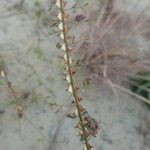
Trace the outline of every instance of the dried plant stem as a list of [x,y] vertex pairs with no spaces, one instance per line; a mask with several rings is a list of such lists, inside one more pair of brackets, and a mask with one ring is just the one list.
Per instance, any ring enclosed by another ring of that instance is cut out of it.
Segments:
[[2,68],[0,68],[0,76],[2,76],[5,80],[8,90],[9,94],[11,95],[14,100],[16,107],[17,115],[18,115],[19,131],[20,133],[19,134],[22,141],[21,132],[21,128],[20,119],[24,118],[23,117],[27,120],[28,120],[28,121],[37,131],[42,137],[43,135],[43,137],[49,144],[49,140],[39,129],[39,127],[38,127],[24,114],[21,104],[21,102],[19,102],[18,95],[16,91],[12,85],[12,81],[11,83],[7,75],[6,70],[3,66],[4,65],[5,67],[5,64],[2,58],[0,56],[0,63],[2,64]]
[[1,69],[0,75],[4,77],[2,78],[4,78],[9,91],[9,92],[15,101],[16,105],[19,106],[18,103],[17,97],[17,93],[16,92],[12,86],[12,84],[9,80],[7,76],[6,70],[5,69],[3,65],[5,65],[3,60],[4,59],[0,58],[0,61],[3,67]]
[[65,46],[65,50],[67,58],[67,62],[65,63],[67,63],[68,71],[70,78],[70,84],[72,89],[72,93],[73,95],[76,108],[77,109],[80,122],[81,127],[82,129],[84,140],[86,147],[87,150],[91,150],[89,148],[88,140],[86,135],[86,131],[84,125],[82,115],[80,111],[80,105],[79,103],[77,94],[75,88],[74,81],[72,73],[70,58],[70,50],[68,46],[67,35],[65,27],[66,27],[65,15],[64,8],[64,0],[60,0],[60,9],[62,17],[63,30],[64,42]]
[[139,95],[134,93],[128,89],[123,87],[124,86],[120,86],[114,83],[112,83],[114,88],[118,89],[119,90],[129,94],[133,96],[146,103],[149,105],[150,105],[150,101],[143,97]]

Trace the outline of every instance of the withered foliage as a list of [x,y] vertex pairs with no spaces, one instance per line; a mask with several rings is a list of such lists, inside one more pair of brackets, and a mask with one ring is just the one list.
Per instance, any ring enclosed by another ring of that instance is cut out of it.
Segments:
[[[109,83],[120,85],[131,85],[130,79],[135,77],[139,72],[150,72],[150,17],[149,13],[150,3],[141,9],[139,11],[138,6],[142,4],[138,0],[135,4],[131,4],[131,2],[124,0],[119,1],[115,0],[108,0],[103,3],[101,9],[97,13],[95,23],[91,26],[90,22],[88,28],[86,31],[88,33],[86,41],[82,42],[80,48],[80,52],[83,57],[82,65],[85,70],[87,76],[91,77],[95,82],[102,81],[109,81]],[[92,11],[89,15],[89,22],[93,16]]]

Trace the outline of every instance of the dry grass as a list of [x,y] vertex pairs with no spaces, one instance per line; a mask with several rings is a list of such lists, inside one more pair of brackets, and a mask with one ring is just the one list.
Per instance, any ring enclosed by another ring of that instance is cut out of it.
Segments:
[[[79,51],[83,54],[83,58],[82,65],[85,70],[87,76],[93,77],[92,78],[95,82],[102,81],[110,86],[115,89],[116,88],[123,91],[135,96],[144,101],[150,104],[150,102],[144,98],[131,92],[126,86],[129,85],[135,84],[130,81],[130,79],[135,77],[139,72],[150,72],[150,50],[149,52],[150,46],[150,17],[147,12],[149,7],[150,7],[150,3],[141,10],[135,9],[141,4],[137,2],[130,10],[129,8],[130,2],[122,0],[118,2],[114,0],[109,0],[104,2],[103,2],[102,6],[97,15],[96,22],[92,27],[90,24],[86,32],[88,31],[88,36],[87,40],[82,43]],[[92,11],[89,15],[89,21],[93,16]]]

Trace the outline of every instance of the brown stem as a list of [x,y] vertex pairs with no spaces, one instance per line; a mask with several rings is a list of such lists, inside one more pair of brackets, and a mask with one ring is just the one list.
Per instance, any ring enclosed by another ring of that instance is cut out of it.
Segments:
[[60,8],[61,7],[60,9],[62,17],[63,28],[64,42],[66,51],[67,61],[68,71],[70,78],[70,84],[72,88],[74,100],[76,106],[76,110],[77,109],[80,122],[81,127],[83,134],[84,140],[87,150],[89,150],[88,141],[88,140],[86,136],[86,132],[83,121],[82,115],[80,111],[80,105],[78,101],[77,95],[74,84],[74,80],[72,74],[70,60],[70,51],[68,46],[67,35],[65,29],[66,24],[65,20],[64,5],[64,0],[60,0],[60,6],[61,4]]

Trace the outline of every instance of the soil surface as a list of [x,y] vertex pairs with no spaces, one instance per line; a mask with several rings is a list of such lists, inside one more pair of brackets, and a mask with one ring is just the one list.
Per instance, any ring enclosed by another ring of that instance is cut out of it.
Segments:
[[[52,31],[49,26],[52,21],[52,11],[48,11],[48,7],[54,9],[49,0],[41,0],[40,6],[36,3],[39,0],[23,0],[0,0],[0,55],[5,63],[7,75],[18,95],[22,106],[24,114],[23,118],[19,119],[16,112],[16,105],[13,99],[10,95],[2,77],[0,77],[0,150],[77,150],[82,149],[83,144],[79,141],[78,132],[74,127],[78,121],[77,119],[71,119],[66,117],[67,113],[73,112],[74,108],[71,105],[71,100],[61,109],[56,114],[56,110],[60,108],[60,106],[55,106],[55,103],[62,105],[70,95],[65,90],[67,86],[63,79],[63,67],[62,62],[58,57],[61,53],[56,47],[57,42],[59,39],[54,35],[52,35]],[[91,142],[95,150],[150,150],[150,110],[145,104],[134,98],[124,93],[117,92],[116,96],[110,88],[103,86],[98,87],[91,84],[89,87],[82,89],[83,104],[88,111],[96,120],[100,121],[100,129],[97,138],[91,138]],[[139,6],[144,7],[149,0],[145,0],[140,2]],[[94,0],[92,4],[97,9],[98,0]]]

